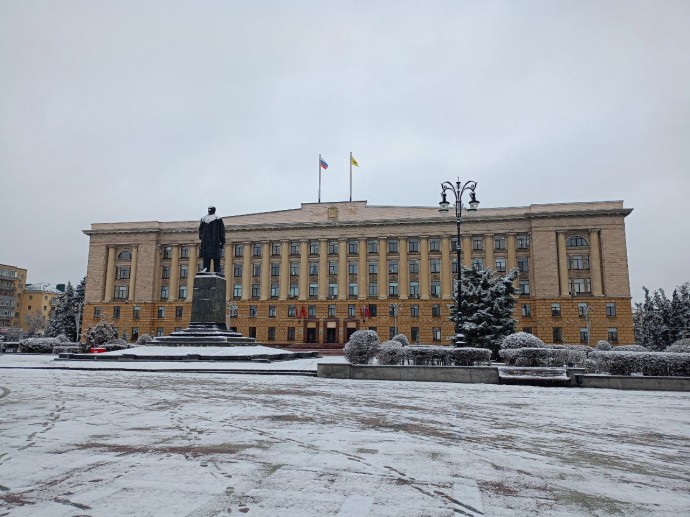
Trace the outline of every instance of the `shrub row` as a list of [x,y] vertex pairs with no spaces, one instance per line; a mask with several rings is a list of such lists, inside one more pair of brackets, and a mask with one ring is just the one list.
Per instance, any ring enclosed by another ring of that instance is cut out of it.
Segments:
[[616,375],[628,375],[639,374],[647,376],[690,376],[690,354],[682,353],[652,352],[592,351],[585,363],[588,373],[598,373]]
[[410,346],[403,348],[404,358],[404,364],[409,364],[421,366],[469,366],[476,365],[491,364],[491,350],[482,348],[439,346]]
[[567,348],[562,348],[532,348],[504,349],[499,351],[500,356],[508,366],[527,367],[552,367],[575,366],[584,366],[587,356],[587,352],[579,347],[575,345]]

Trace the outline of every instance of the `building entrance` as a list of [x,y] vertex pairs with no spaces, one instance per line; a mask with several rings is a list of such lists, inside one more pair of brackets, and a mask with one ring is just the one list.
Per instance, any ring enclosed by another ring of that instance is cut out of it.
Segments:
[[307,328],[306,331],[306,342],[309,343],[316,343],[317,341],[317,329],[315,328]]

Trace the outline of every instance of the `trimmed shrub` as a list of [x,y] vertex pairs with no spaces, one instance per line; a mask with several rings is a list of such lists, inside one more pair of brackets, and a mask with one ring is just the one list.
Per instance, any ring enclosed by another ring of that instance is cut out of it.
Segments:
[[438,346],[413,345],[403,348],[406,363],[418,366],[447,366],[451,365],[460,366],[471,366],[475,364],[490,364],[491,360],[491,350],[487,349],[467,347],[458,348],[449,346]]
[[63,345],[54,346],[52,350],[52,354],[69,353],[80,353],[84,350],[81,344],[61,344]]
[[98,346],[106,343],[115,338],[115,329],[113,325],[104,321],[100,321],[97,325],[89,327],[86,333],[86,344],[90,346]]
[[595,348],[598,350],[606,351],[610,351],[613,347],[608,341],[604,340],[599,340],[601,341],[598,341]]
[[140,345],[144,345],[153,340],[153,339],[150,335],[146,334],[141,334],[138,338],[135,344]]
[[354,332],[345,346],[343,351],[346,359],[353,364],[367,364],[371,359],[377,355],[380,347],[380,341],[376,332],[372,330],[360,330]]
[[690,376],[690,354],[661,352],[646,352],[594,351],[589,357],[586,365],[588,373],[598,373],[616,375],[626,375],[641,374],[647,376]]
[[618,352],[648,352],[649,350],[643,346],[639,345],[621,345],[613,347],[611,351]]
[[508,366],[525,367],[552,367],[575,366],[583,366],[587,358],[587,352],[583,350],[564,348],[521,348],[519,349],[504,349],[499,352],[500,356]]
[[467,347],[454,347],[447,350],[448,357],[450,365],[461,366],[486,365],[491,365],[491,356],[492,352],[490,349]]
[[18,352],[25,353],[45,353],[49,354],[53,353],[53,347],[63,344],[56,338],[50,338],[30,338],[22,339],[19,343]]
[[377,355],[377,358],[380,365],[402,365],[405,357],[402,344],[397,340],[389,340],[380,345],[380,349]]
[[127,349],[131,346],[124,340],[119,338],[115,338],[108,341],[104,346],[107,351]]
[[406,335],[402,334],[396,334],[392,339],[393,341],[397,341],[398,342],[403,346],[410,346],[410,343]]
[[546,346],[542,340],[532,334],[523,332],[517,332],[519,333],[512,334],[504,339],[501,345],[501,349],[537,348],[546,348]]
[[678,340],[668,347],[664,352],[679,353],[690,353],[690,338],[684,338],[679,340]]

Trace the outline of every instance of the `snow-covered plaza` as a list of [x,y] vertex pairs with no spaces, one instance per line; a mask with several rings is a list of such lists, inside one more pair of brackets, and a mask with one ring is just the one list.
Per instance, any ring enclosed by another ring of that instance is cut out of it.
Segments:
[[[690,401],[686,393],[622,391],[402,382],[342,381],[299,376],[172,372],[92,371],[0,368],[0,516],[218,515],[307,516],[596,515],[690,515]],[[0,357],[0,367],[13,363],[7,355]]]

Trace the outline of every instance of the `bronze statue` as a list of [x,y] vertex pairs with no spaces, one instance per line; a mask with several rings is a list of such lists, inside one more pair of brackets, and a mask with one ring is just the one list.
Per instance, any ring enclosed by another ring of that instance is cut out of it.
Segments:
[[203,272],[210,271],[211,263],[212,259],[214,263],[214,273],[220,273],[221,267],[220,263],[221,255],[221,251],[225,243],[225,227],[222,219],[215,214],[216,208],[212,206],[208,206],[208,215],[202,217],[199,229],[199,237],[201,241],[200,254],[203,260]]

